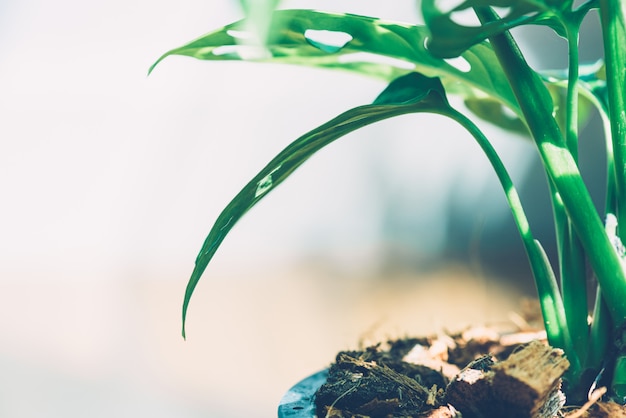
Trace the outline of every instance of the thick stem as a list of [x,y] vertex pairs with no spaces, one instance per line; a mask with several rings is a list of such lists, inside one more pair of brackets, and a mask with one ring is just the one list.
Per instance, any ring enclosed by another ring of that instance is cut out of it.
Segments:
[[586,266],[583,247],[574,230],[571,222],[567,222],[564,226],[565,230],[564,250],[561,262],[561,268],[562,276],[561,289],[568,326],[573,342],[574,347],[580,359],[586,359],[589,339],[589,328],[587,320],[588,316],[587,285]]
[[[490,42],[510,83],[537,146],[544,165],[562,200],[568,215],[571,220],[589,258],[592,266],[597,275],[616,327],[621,326],[626,320],[626,278],[618,256],[604,231],[604,227],[579,172],[576,162],[569,151],[553,117],[552,101],[545,87],[535,72],[529,67],[511,35],[507,32],[490,37]],[[480,20],[489,21],[499,18],[491,9],[476,9]]]
[[560,271],[561,285],[561,292],[567,325],[574,349],[581,360],[586,358],[588,341],[586,271],[585,255],[579,240],[575,234],[559,195],[556,191],[553,183],[549,181],[555,225],[555,229]]
[[609,349],[612,332],[611,319],[605,302],[604,302],[599,286],[596,294],[596,298],[589,338],[594,343],[589,345],[585,366],[598,371],[602,367]]
[[617,213],[619,229],[618,234],[624,240],[626,236],[626,228],[620,226],[626,226],[626,91],[626,47],[626,2],[619,0],[599,0],[600,8],[600,17],[602,26],[605,55],[606,73],[608,92],[609,109],[615,166]]
[[[626,98],[625,92],[626,82],[626,50],[624,46],[626,42],[626,2],[619,0],[599,0],[603,39],[604,45],[610,121],[615,165],[616,199],[618,226],[618,235],[623,241],[626,236]],[[626,395],[626,355],[622,344],[619,350],[615,368],[612,387],[617,396],[623,399]],[[626,316],[616,317],[612,311],[616,327],[616,340],[624,342],[626,338],[626,329],[623,325],[626,320]],[[604,283],[600,281],[601,291],[611,310],[612,301],[610,300],[612,289],[605,287]]]
[[[581,359],[586,358],[589,328],[588,324],[586,260],[582,244],[561,203],[554,211],[558,211],[561,222],[556,223],[558,237],[561,272],[561,288],[568,325],[577,353]],[[574,22],[566,25],[568,52],[568,79],[566,105],[566,112],[565,135],[567,147],[575,160],[578,164],[578,100],[579,58],[578,54],[579,22]]]

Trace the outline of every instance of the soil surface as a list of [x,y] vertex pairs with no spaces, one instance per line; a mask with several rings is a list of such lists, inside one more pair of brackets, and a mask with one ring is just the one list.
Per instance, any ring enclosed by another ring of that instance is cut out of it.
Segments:
[[605,388],[589,391],[588,398],[576,405],[569,405],[561,387],[561,378],[570,365],[562,351],[548,346],[543,331],[527,330],[504,334],[489,328],[476,328],[452,335],[447,334],[426,338],[405,338],[353,351],[340,352],[331,368],[326,383],[316,392],[315,401],[317,418],[354,418],[423,417],[440,418],[449,417],[478,418],[502,417],[521,418],[533,417],[544,418],[560,417],[575,418],[626,418],[626,407],[603,399]]

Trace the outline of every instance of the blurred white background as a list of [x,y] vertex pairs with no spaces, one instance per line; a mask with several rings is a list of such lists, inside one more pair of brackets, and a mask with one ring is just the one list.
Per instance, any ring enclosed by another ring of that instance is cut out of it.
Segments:
[[[191,303],[187,342],[180,337],[180,307],[187,278],[203,239],[223,206],[269,159],[299,135],[351,107],[371,102],[385,85],[369,79],[318,70],[239,63],[207,63],[179,57],[168,58],[147,78],[147,69],[163,52],[241,17],[236,1],[152,1],[4,0],[0,10],[0,417],[274,417],[279,399],[292,383],[328,365],[337,350],[352,347],[375,331],[383,335],[436,331],[442,328],[504,317],[517,301],[505,284],[451,266],[413,273],[414,263],[438,260],[451,235],[446,217],[452,199],[473,225],[496,224],[508,215],[497,185],[476,146],[461,130],[441,118],[424,125],[425,116],[410,116],[371,127],[329,146],[243,219],[223,244]],[[316,2],[317,9],[336,9],[409,21],[418,15],[413,1],[395,1],[392,6],[362,1]],[[519,178],[529,163],[528,142],[505,140],[504,156]],[[469,309],[460,315],[432,299],[424,289],[451,296],[450,305]],[[393,260],[408,266],[378,279]],[[292,0],[283,7],[306,7],[309,2]],[[491,193],[499,197],[489,206]]]

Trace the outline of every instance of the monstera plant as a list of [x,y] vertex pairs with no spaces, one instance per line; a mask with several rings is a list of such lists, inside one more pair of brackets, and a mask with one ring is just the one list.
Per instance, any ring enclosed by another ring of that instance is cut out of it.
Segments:
[[[244,186],[220,214],[199,253],[183,301],[183,334],[187,308],[195,288],[216,251],[236,221],[320,149],[347,134],[372,123],[410,113],[434,113],[464,127],[485,154],[501,184],[526,251],[536,285],[549,345],[562,349],[571,365],[565,377],[570,389],[584,384],[583,374],[606,380],[611,397],[623,403],[626,396],[626,274],[622,241],[626,236],[626,146],[626,0],[460,0],[454,1],[422,0],[420,4],[424,25],[390,21],[383,18],[308,10],[276,10],[277,2],[242,2],[248,17],[195,39],[164,54],[151,69],[168,56],[181,55],[203,60],[238,60],[289,64],[341,70],[382,79],[389,85],[372,103],[350,109],[293,141]],[[559,270],[555,273],[523,210],[534,203],[521,201],[500,157],[476,123],[479,118],[505,129],[524,133],[533,140],[548,179],[552,210],[546,216],[554,216]],[[578,164],[579,128],[593,108],[603,120],[607,166],[604,210],[596,210]],[[566,41],[569,66],[561,71],[537,71],[530,67],[510,30],[522,26],[547,27]],[[582,21],[590,14],[599,19],[605,57],[599,62],[579,63],[579,34]],[[449,95],[463,98],[464,110],[455,109],[448,100]],[[595,292],[588,281],[596,282]]]

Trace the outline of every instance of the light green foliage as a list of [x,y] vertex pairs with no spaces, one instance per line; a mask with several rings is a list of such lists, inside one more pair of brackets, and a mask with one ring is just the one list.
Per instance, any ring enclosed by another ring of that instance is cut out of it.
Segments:
[[[250,37],[245,20],[237,22],[203,36],[185,45],[167,52],[151,67],[150,72],[164,58],[171,55],[182,55],[204,60],[238,60],[251,58],[256,61],[291,64],[346,70],[390,81],[409,72],[418,72],[428,76],[439,76],[449,94],[457,94],[478,100],[487,96],[510,108],[515,113],[519,113],[516,101],[491,49],[485,43],[477,45],[461,54],[461,60],[470,68],[466,73],[442,59],[432,56],[424,45],[429,32],[425,27],[386,21],[369,17],[304,10],[282,10],[275,13],[265,49],[244,44],[240,40]],[[351,40],[341,48],[334,48],[332,53],[311,40],[307,35],[310,30],[322,30],[350,35]]]
[[[550,343],[564,349],[572,365],[567,378],[573,393],[584,391],[583,372],[588,368],[593,375],[603,368],[614,370],[613,395],[621,400],[626,394],[626,276],[621,253],[615,250],[615,244],[626,236],[626,121],[626,48],[626,2],[622,0],[590,0],[574,7],[574,1],[538,0],[423,0],[420,5],[426,26],[386,21],[378,18],[307,10],[274,10],[277,0],[258,2],[240,1],[248,18],[212,32],[164,54],[150,69],[170,55],[181,55],[203,60],[241,60],[290,64],[342,70],[382,79],[390,84],[373,103],[351,109],[295,140],[248,183],[220,214],[202,247],[186,291],[183,306],[183,327],[191,296],[205,269],[230,229],[250,209],[316,152],[348,133],[375,122],[409,113],[429,112],[447,116],[464,127],[482,149],[500,181],[530,261]],[[502,162],[488,140],[471,119],[450,106],[447,95],[462,97],[469,112],[502,128],[528,134],[535,144],[550,183],[559,252],[559,284],[540,243],[533,237],[520,200]],[[600,113],[606,130],[607,183],[605,212],[597,213],[578,167],[578,128],[595,108]],[[568,42],[569,68],[563,71],[537,72],[528,66],[509,30],[520,25],[545,25]],[[581,65],[578,61],[578,31],[583,18],[592,9],[599,9],[606,53],[605,62]],[[587,320],[587,263],[593,270],[599,287],[590,325]],[[603,223],[607,214],[616,214],[618,233],[607,233]]]

